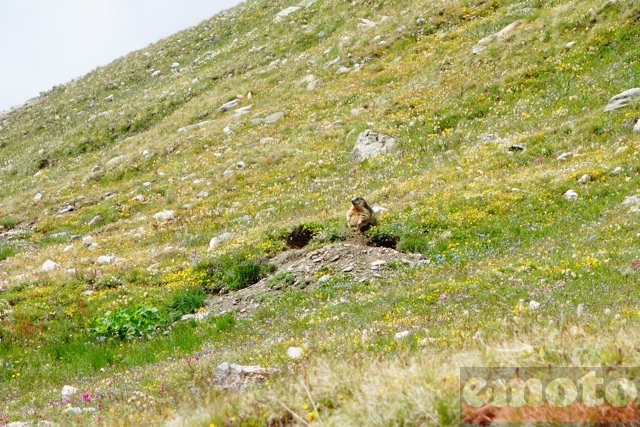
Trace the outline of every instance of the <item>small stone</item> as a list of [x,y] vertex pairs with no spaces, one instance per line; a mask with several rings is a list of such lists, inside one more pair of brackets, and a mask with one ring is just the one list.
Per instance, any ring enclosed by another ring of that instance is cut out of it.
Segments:
[[49,260],[48,260],[43,263],[41,270],[43,272],[52,272],[58,270],[60,267],[60,265],[53,261]]
[[181,319],[183,321],[195,320],[195,315],[193,314],[186,314],[182,316]]
[[263,145],[264,145],[275,140],[274,138],[270,137],[265,137],[260,139],[260,144]]
[[569,152],[565,152],[567,153],[563,153],[559,156],[557,158],[558,161],[564,161],[568,160],[572,155],[573,157],[573,153]]
[[77,415],[82,414],[82,409],[78,407],[69,406],[65,409],[64,409],[63,413]]
[[292,359],[299,359],[303,356],[304,352],[303,348],[297,347],[289,347],[287,350],[287,356]]
[[202,191],[195,195],[196,198],[205,198],[209,197],[209,192],[206,191]]
[[640,97],[640,88],[634,88],[623,92],[611,98],[604,110],[606,112],[611,111],[628,106],[637,98]]
[[625,199],[622,204],[624,206],[635,206],[640,204],[640,197],[637,195],[632,195],[634,196],[630,196]]
[[582,185],[592,181],[592,177],[588,174],[584,174],[582,177],[577,180],[577,183]]
[[616,156],[625,152],[629,149],[628,148],[627,146],[620,146],[622,147],[618,147],[615,152],[614,155],[616,155]]
[[103,218],[101,215],[97,215],[91,219],[88,223],[87,225],[92,226],[99,222],[103,220]]
[[284,112],[278,112],[273,114],[272,114],[263,119],[263,123],[269,124],[274,123],[280,119],[284,116]]
[[115,257],[111,256],[101,256],[99,257],[98,257],[95,263],[98,265],[100,265],[111,264],[115,262]]
[[92,243],[86,248],[91,251],[97,250],[100,246],[98,243],[94,242],[95,243]]
[[638,133],[640,133],[640,120],[636,121],[635,126],[634,124],[633,132]]
[[244,161],[241,161],[237,163],[236,166],[237,169],[244,169],[248,166],[247,165]]
[[169,221],[175,219],[175,212],[172,210],[167,210],[156,213],[153,216],[154,219],[160,221]]
[[37,202],[41,200],[43,198],[43,194],[42,193],[38,193],[34,196],[33,200]]
[[396,145],[396,141],[395,139],[379,133],[374,132],[370,130],[366,130],[359,135],[350,156],[351,160],[357,162],[361,162],[368,158],[388,153],[394,149]]
[[157,71],[152,72],[151,77],[158,77],[161,73],[161,71],[159,70],[155,70]]
[[542,304],[536,301],[533,300],[529,302],[529,309],[532,311],[534,311],[538,309],[541,305]]
[[152,186],[152,183],[148,181],[146,183],[145,181],[142,185],[143,187],[148,188]]
[[86,236],[82,238],[82,240],[83,246],[88,247],[94,243],[95,243],[95,238],[92,236]]
[[228,232],[225,232],[218,236],[212,238],[209,244],[208,250],[211,251],[218,247],[218,246],[224,242],[231,240],[233,236],[233,234]]
[[313,91],[315,90],[322,85],[322,80],[318,79],[317,79],[308,83],[307,88],[308,91]]
[[131,199],[133,200],[131,201],[138,202],[144,202],[145,200],[144,196],[142,195],[137,195]]
[[520,144],[514,144],[509,147],[509,151],[516,152],[525,151],[526,147]]
[[578,198],[578,193],[573,190],[569,190],[564,194],[564,198],[567,200],[572,202],[577,200]]
[[355,266],[351,265],[346,267],[341,271],[344,272],[349,272],[353,271],[354,267]]
[[109,170],[113,169],[125,162],[126,158],[126,156],[125,155],[121,155],[110,159],[105,165],[105,169]]
[[321,284],[328,282],[331,278],[331,275],[327,274],[325,275],[324,275],[318,279],[318,283]]
[[576,43],[576,41],[573,41],[569,42],[565,44],[565,48],[569,49],[573,47]]
[[69,245],[65,247],[62,252],[66,252],[65,253],[73,249],[73,245]]
[[17,422],[12,422],[8,424],[6,424],[6,427],[31,427],[32,425],[32,424],[28,422],[24,422],[16,421]]
[[395,340],[401,340],[407,338],[413,334],[409,331],[405,331],[407,330],[403,331],[402,331],[395,334],[394,339]]
[[94,294],[96,292],[92,290],[88,290],[83,292],[83,295],[88,296],[90,296]]
[[611,173],[611,175],[615,176],[619,176],[623,172],[623,168],[619,166],[618,165]]
[[350,69],[348,67],[342,66],[338,68],[336,72],[338,74],[344,74],[349,73]]
[[232,170],[225,170],[223,173],[223,177],[229,177],[234,175],[236,173]]
[[62,396],[67,397],[75,395],[78,391],[78,389],[72,386],[67,385],[63,386],[63,387],[61,392]]

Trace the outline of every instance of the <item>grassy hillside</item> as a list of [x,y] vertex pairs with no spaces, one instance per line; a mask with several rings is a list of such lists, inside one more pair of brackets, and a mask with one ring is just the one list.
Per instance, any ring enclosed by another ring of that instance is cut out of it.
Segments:
[[[49,91],[20,108],[0,114],[0,420],[67,425],[275,426],[286,425],[453,425],[459,423],[458,367],[472,365],[605,366],[638,364],[640,234],[637,230],[640,136],[632,130],[640,114],[637,102],[608,113],[603,109],[612,96],[640,85],[640,7],[633,1],[480,1],[250,0],[192,28]],[[343,219],[354,195],[387,209],[367,235],[371,241],[393,243],[395,260],[364,273],[336,267],[327,257],[354,241]],[[267,381],[240,391],[221,391],[212,386],[213,369],[222,361],[277,369]],[[354,164],[349,155],[359,134],[367,129],[397,138],[399,151]],[[315,266],[304,281],[282,268],[304,259]],[[286,245],[302,234],[312,240],[297,252]],[[79,389],[71,398],[60,396],[64,384]],[[287,357],[288,347],[303,348],[301,359]],[[281,111],[284,116],[270,124],[262,119]],[[218,108],[235,99],[239,105],[225,112]],[[577,201],[563,197],[569,189],[577,192]],[[328,256],[312,262],[315,249]],[[155,214],[170,211],[168,221]]]

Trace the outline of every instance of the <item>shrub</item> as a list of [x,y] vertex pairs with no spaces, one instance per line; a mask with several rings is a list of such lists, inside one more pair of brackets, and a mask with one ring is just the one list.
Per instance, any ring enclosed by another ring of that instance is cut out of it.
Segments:
[[200,271],[206,273],[201,283],[203,287],[206,291],[216,293],[240,290],[254,284],[275,270],[275,266],[266,262],[262,259],[254,258],[250,259],[246,253],[239,253],[232,255],[223,255],[215,260],[202,263],[195,267],[196,272]]
[[115,311],[116,312],[108,311],[102,316],[93,321],[90,330],[99,336],[110,338],[118,338],[124,340],[130,340],[136,338],[151,338],[159,327],[163,326],[166,322],[158,315],[158,309],[154,307],[148,307],[140,305],[136,306]]

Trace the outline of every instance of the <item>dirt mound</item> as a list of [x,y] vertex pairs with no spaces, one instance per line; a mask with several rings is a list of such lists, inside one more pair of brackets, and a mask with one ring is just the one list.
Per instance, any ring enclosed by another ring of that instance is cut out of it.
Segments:
[[[208,304],[208,313],[218,314],[232,310],[237,312],[240,317],[245,317],[260,306],[259,296],[265,294],[276,294],[281,292],[288,286],[303,288],[327,281],[334,275],[345,274],[351,277],[356,282],[383,278],[390,273],[390,266],[401,264],[411,266],[428,264],[421,254],[407,254],[388,247],[366,246],[371,243],[363,235],[355,234],[345,242],[329,245],[313,250],[306,248],[283,252],[269,261],[277,266],[274,274],[249,287],[236,292],[212,297]],[[280,284],[273,277],[277,275],[283,279]]]

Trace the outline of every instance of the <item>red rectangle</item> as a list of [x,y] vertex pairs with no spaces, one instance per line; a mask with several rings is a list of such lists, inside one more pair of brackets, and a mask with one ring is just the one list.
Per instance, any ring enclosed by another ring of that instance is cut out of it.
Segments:
[[587,406],[583,403],[576,402],[564,407],[556,407],[546,403],[539,407],[526,406],[520,407],[495,407],[490,404],[477,408],[462,402],[462,423],[471,423],[508,422],[518,423],[543,422],[602,423],[632,423],[637,424],[639,421],[638,406],[636,402],[622,407],[615,407],[607,403],[593,407]]

